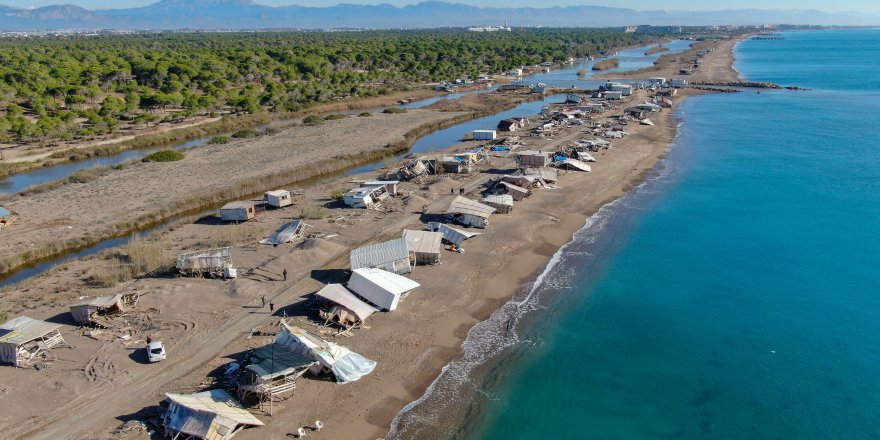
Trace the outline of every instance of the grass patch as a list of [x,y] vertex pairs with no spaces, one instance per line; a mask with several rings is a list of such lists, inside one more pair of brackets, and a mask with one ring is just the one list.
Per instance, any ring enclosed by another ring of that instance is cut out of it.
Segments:
[[342,200],[344,194],[351,190],[348,188],[334,188],[330,190],[330,197],[333,201],[337,201]]
[[390,114],[398,114],[407,113],[407,110],[401,108],[391,107],[384,110],[383,109],[383,113]]
[[362,112],[357,116],[362,117],[371,117],[373,116],[371,112],[365,111],[366,112]]
[[144,162],[170,162],[177,161],[181,160],[185,158],[184,154],[178,151],[174,150],[163,150],[151,154],[146,156],[141,160]]
[[619,59],[615,58],[611,58],[609,59],[603,60],[595,64],[591,69],[595,71],[599,71],[611,69],[619,67],[620,63]]
[[315,115],[307,115],[303,120],[303,124],[310,126],[318,125],[324,121],[324,119],[319,116]]
[[232,134],[231,137],[237,139],[243,139],[259,137],[260,133],[254,129],[248,128],[246,129],[239,130]]
[[335,114],[331,114],[324,117],[324,120],[328,121],[335,120],[346,119],[348,116],[344,114],[333,113]]
[[303,219],[313,220],[322,219],[327,216],[327,209],[321,206],[306,205],[301,208],[301,212],[300,214]]
[[225,144],[231,141],[230,137],[226,136],[215,136],[210,139],[207,143],[209,145],[214,145]]

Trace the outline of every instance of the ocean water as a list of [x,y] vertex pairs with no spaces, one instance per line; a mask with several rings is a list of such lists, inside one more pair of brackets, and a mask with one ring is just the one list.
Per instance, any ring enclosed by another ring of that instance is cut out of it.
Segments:
[[678,111],[682,123],[674,146],[646,183],[623,198],[601,209],[558,254],[534,285],[524,286],[511,302],[470,332],[462,358],[448,365],[426,395],[396,417],[391,438],[482,439],[879,439],[880,433],[880,223],[880,30],[830,30],[788,33],[783,41],[746,41],[737,48],[737,68],[750,80],[795,84],[813,90],[709,95],[688,100]]

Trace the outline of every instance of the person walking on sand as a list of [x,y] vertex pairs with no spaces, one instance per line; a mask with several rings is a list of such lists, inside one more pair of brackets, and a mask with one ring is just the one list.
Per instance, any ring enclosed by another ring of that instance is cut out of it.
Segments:
[[270,302],[269,305],[270,310],[270,314],[275,312],[274,311],[275,306],[273,302]]
[[261,296],[261,300],[262,304],[261,308],[265,308],[266,304],[266,301],[265,296]]
[[285,268],[282,273],[284,281],[287,281],[288,272]]

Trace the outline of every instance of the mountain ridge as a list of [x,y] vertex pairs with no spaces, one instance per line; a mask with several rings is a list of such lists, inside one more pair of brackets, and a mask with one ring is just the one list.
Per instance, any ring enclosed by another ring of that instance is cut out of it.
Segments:
[[160,0],[142,7],[92,10],[69,4],[54,5],[37,8],[17,8],[0,5],[0,30],[10,31],[31,30],[48,30],[64,28],[147,29],[169,30],[180,29],[263,29],[281,28],[300,29],[355,28],[421,28],[454,27],[508,23],[513,26],[610,27],[645,24],[650,25],[755,25],[768,23],[802,25],[880,25],[880,14],[830,13],[814,10],[729,9],[713,11],[641,10],[602,6],[568,6],[507,8],[501,7],[483,7],[439,1],[429,1],[400,7],[387,4],[372,5],[344,4],[322,7],[261,5],[252,0]]

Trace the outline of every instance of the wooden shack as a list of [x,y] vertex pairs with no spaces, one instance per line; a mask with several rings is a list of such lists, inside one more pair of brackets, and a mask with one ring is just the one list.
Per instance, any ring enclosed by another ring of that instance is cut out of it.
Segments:
[[234,201],[227,204],[220,208],[220,216],[222,221],[227,222],[243,222],[248,221],[254,218],[256,214],[255,203],[248,201]]

